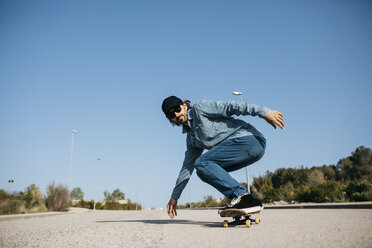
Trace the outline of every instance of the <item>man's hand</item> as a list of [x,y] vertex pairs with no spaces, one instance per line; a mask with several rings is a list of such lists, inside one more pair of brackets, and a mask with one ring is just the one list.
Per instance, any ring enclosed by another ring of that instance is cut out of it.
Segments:
[[282,129],[284,129],[284,121],[282,113],[279,112],[275,110],[269,110],[266,115],[265,118],[266,121],[270,124],[276,129],[276,125],[280,127]]
[[176,210],[177,204],[177,200],[176,200],[172,198],[171,198],[169,202],[168,203],[167,208],[167,212],[171,219],[175,218],[173,217],[178,215]]

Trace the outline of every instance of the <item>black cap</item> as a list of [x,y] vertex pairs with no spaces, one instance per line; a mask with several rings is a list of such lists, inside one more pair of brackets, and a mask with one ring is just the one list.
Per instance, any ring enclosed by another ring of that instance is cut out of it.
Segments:
[[182,100],[175,96],[171,96],[165,99],[164,100],[162,105],[162,109],[165,115],[167,115],[169,110],[174,107],[180,106],[183,103]]

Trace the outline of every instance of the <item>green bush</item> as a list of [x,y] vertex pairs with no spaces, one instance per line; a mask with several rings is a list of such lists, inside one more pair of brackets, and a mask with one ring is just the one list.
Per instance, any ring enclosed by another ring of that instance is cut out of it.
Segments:
[[281,200],[288,202],[293,202],[291,201],[295,200],[296,195],[295,195],[293,183],[289,182],[284,186],[283,186],[280,188],[281,192]]
[[23,205],[24,205],[22,200],[14,199],[3,199],[1,200],[0,201],[0,213],[1,215],[12,214],[18,214],[23,213],[21,209],[22,209]]
[[274,188],[270,188],[272,189],[268,189],[264,194],[264,197],[263,202],[268,203],[270,203],[274,201],[278,201],[282,200],[282,194],[281,189]]
[[[83,208],[87,208],[89,209],[91,205],[91,201],[88,201],[81,200],[77,201],[72,201],[72,206],[75,207]],[[93,209],[93,204],[92,207]]]
[[[96,202],[96,209],[103,209],[103,207],[102,203],[98,202]],[[94,207],[94,202],[93,200],[93,204],[91,208],[92,210]]]
[[[124,209],[125,207],[125,210],[136,210],[136,206],[135,203],[133,203],[129,201],[128,204],[123,204],[125,205]],[[141,210],[142,209],[141,205],[138,204],[137,207],[138,210]]]
[[342,184],[338,183],[333,180],[329,181],[328,181],[323,184],[317,185],[310,187],[306,186],[301,188],[300,189],[297,193],[297,200],[300,202],[318,202],[316,203],[325,202],[331,202],[338,201],[343,199],[343,193],[342,195],[343,189],[344,189]]
[[225,207],[230,201],[229,199],[225,197],[220,200],[216,200],[211,196],[204,196],[204,201],[198,202],[196,203],[188,203],[184,205],[178,205],[177,208],[182,209],[190,208],[190,204],[192,208],[201,208],[220,207]]
[[0,201],[7,199],[12,199],[15,197],[13,196],[10,194],[9,194],[4,190],[0,189]]
[[[96,206],[95,208],[96,210],[103,209],[104,209],[104,207],[101,202],[96,202]],[[87,208],[92,209],[94,209],[94,200],[87,202],[89,203],[89,207]]]
[[0,190],[0,213],[1,215],[8,214],[17,214],[21,213],[21,208],[22,208],[24,204],[22,200],[20,199],[16,199],[18,198],[13,195],[9,194],[5,191],[1,189]]
[[347,197],[352,201],[354,201],[354,199],[353,195],[357,193],[372,191],[372,183],[368,181],[364,180],[360,181],[351,181],[348,185],[345,190]]
[[319,203],[322,202],[331,202],[332,200],[332,194],[334,190],[333,185],[332,185],[320,184],[322,185],[317,185],[310,188],[310,201]]
[[41,207],[42,209],[46,210],[45,206],[45,202],[43,194],[40,191],[35,185],[36,184],[32,184],[26,188],[24,193],[22,194],[22,198],[25,202],[25,207],[28,209],[37,208]]
[[25,192],[15,195],[6,193],[4,190],[0,190],[0,214],[11,214],[30,213],[43,212],[47,211],[44,201],[44,197],[37,187],[33,184],[26,188]]
[[[118,202],[114,200],[110,201],[106,201],[105,205],[101,207],[103,208],[100,209],[113,210],[136,210],[136,205],[129,200],[127,204],[121,204]],[[138,211],[142,209],[142,207],[139,203],[137,206]],[[96,209],[99,209],[97,203],[96,205]]]
[[[103,204],[100,202],[96,202],[96,210],[104,210],[102,209],[111,210],[136,210],[136,205],[129,200],[127,204],[121,204],[117,201],[113,200],[114,201],[107,201]],[[79,201],[74,203],[73,207],[77,207],[90,209],[94,209],[94,200],[88,201],[81,200]],[[139,203],[137,206],[138,211],[142,209],[142,207]]]
[[122,210],[122,207],[120,203],[116,201],[112,200],[110,201],[106,201],[104,208],[104,209],[113,210]]
[[311,196],[311,192],[310,187],[306,186],[303,186],[296,190],[296,201],[301,202],[310,202]]
[[372,191],[365,191],[363,192],[356,192],[351,195],[351,200],[354,201],[372,201]]

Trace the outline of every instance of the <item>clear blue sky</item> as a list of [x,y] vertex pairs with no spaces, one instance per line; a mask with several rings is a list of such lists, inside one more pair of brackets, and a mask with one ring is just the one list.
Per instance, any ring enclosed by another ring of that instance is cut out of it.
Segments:
[[[240,100],[230,93],[234,91],[243,91],[243,100],[281,111],[285,116],[286,130],[275,130],[259,117],[244,117],[267,137],[267,149],[264,158],[250,167],[251,176],[258,176],[281,167],[316,166],[335,164],[341,158],[349,156],[358,146],[372,147],[371,116],[372,98],[372,2],[353,0],[321,1],[26,1],[0,1],[0,188],[8,189],[8,179],[14,179],[13,190],[21,191],[34,182],[44,193],[48,184],[53,181],[67,185],[71,144],[71,130],[77,129],[73,156],[72,187],[81,187],[87,200],[94,198],[95,173],[98,157],[102,158],[99,169],[99,198],[103,199],[103,191],[119,188],[134,202],[138,186],[138,201],[146,207],[165,207],[183,161],[185,138],[180,128],[171,126],[161,111],[162,100],[171,94],[195,102],[201,99],[224,100]],[[219,192],[204,183],[194,174],[179,203],[202,200],[204,196],[223,197]],[[245,169],[232,173],[242,183],[245,179]]]

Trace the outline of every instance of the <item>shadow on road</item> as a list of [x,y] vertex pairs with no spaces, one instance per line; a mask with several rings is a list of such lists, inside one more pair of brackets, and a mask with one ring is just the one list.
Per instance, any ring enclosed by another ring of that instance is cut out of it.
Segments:
[[185,224],[198,225],[208,227],[221,227],[222,223],[221,225],[222,222],[207,222],[203,221],[183,220],[167,220],[163,219],[161,220],[115,220],[101,221],[97,221],[97,223],[121,223],[119,222],[128,223],[135,223],[154,224],[159,225],[178,224]]

